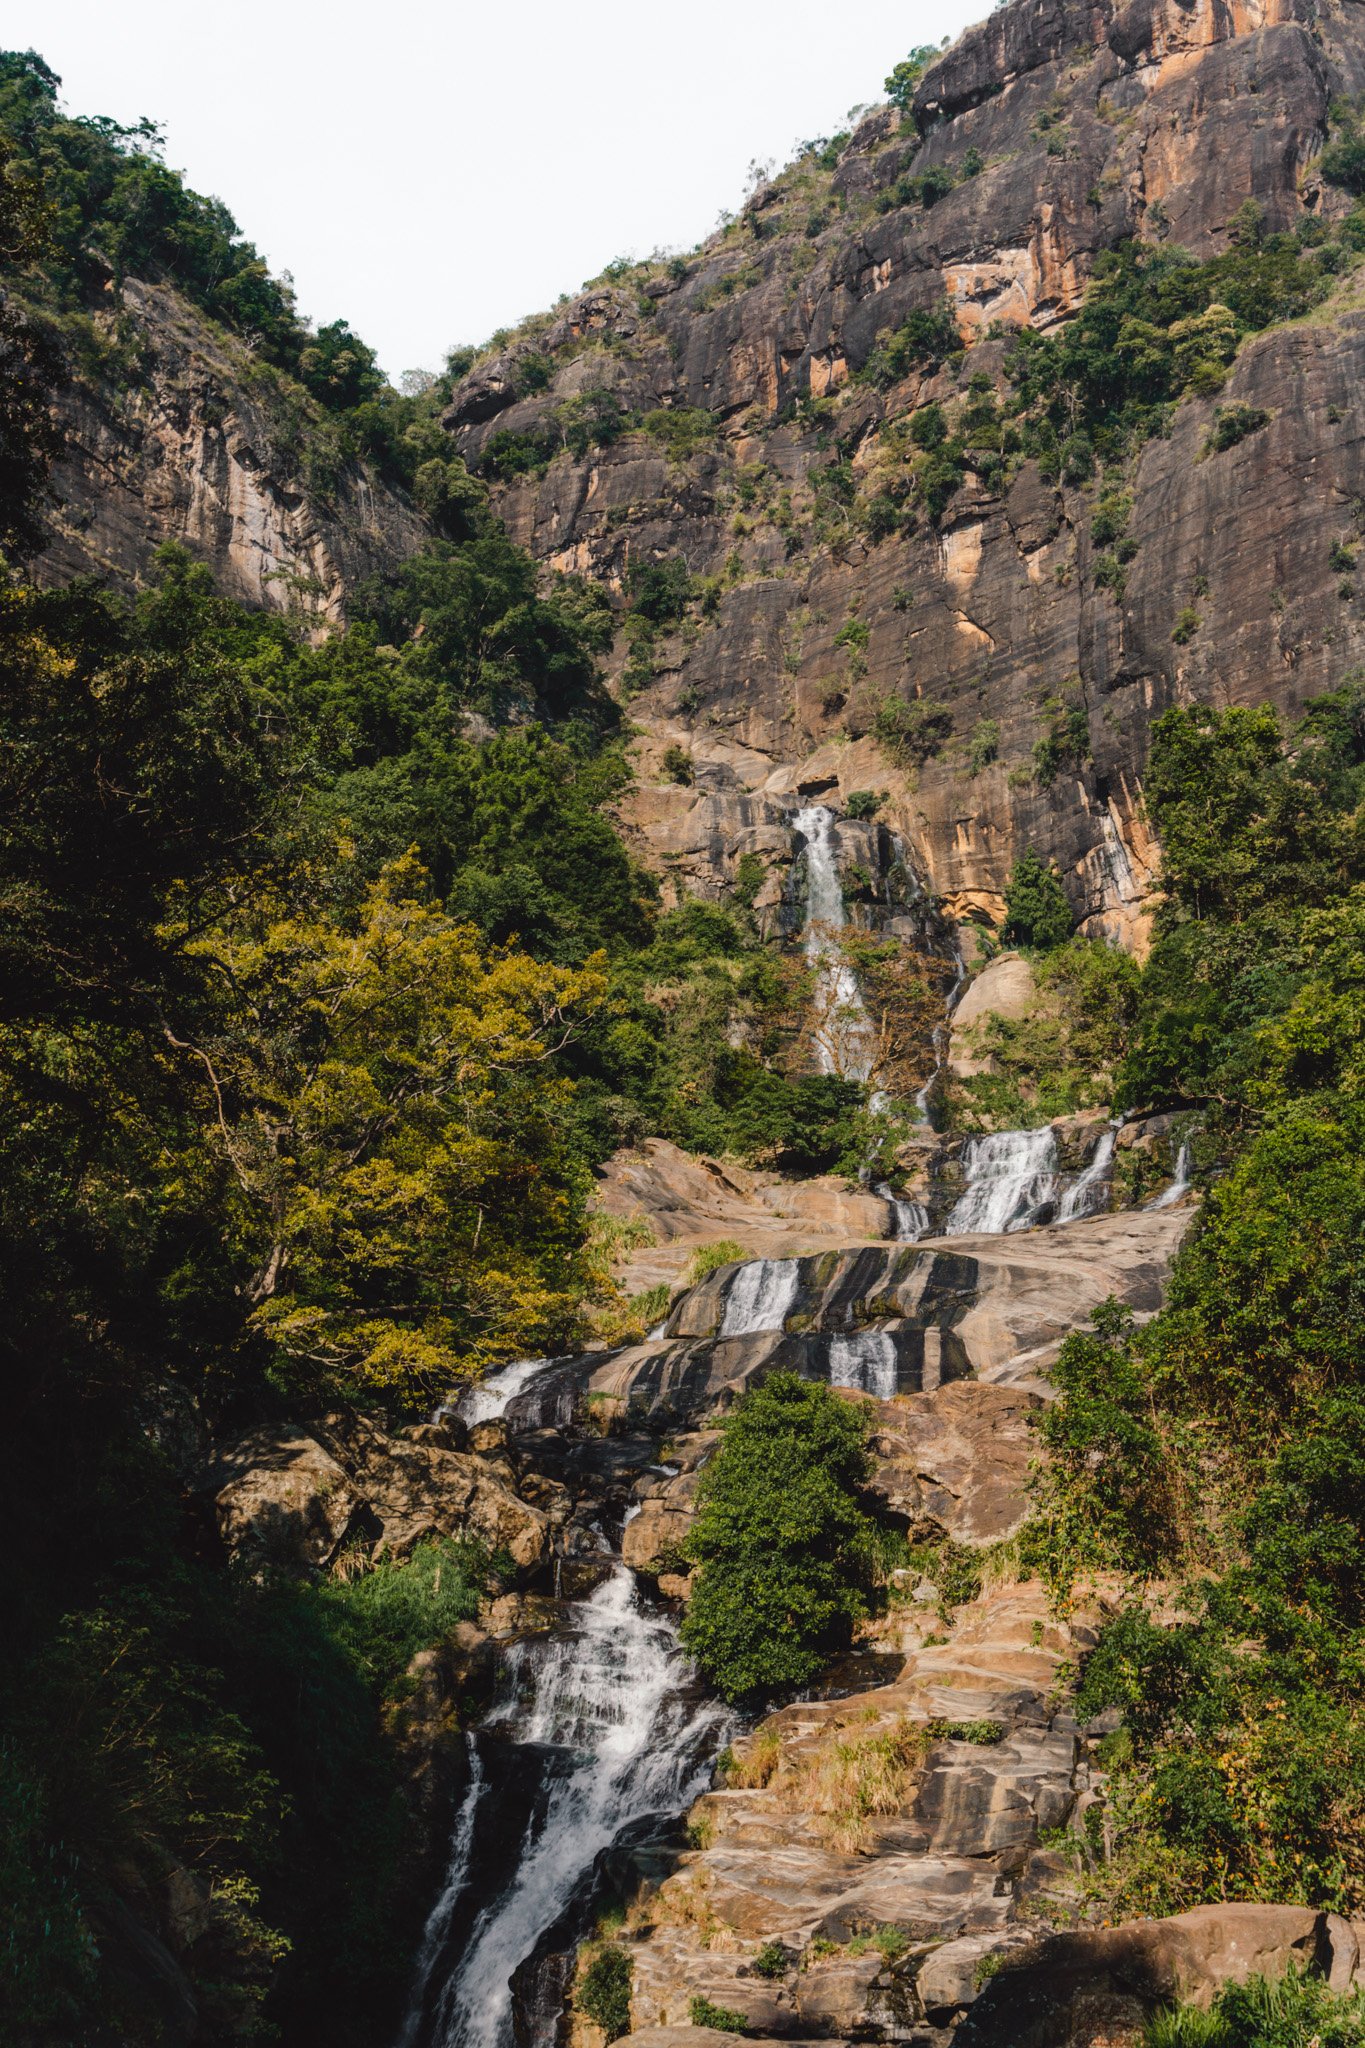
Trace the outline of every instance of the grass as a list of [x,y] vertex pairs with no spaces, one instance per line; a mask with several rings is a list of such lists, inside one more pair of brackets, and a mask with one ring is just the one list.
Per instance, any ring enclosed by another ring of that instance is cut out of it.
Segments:
[[830,1731],[810,1754],[794,1759],[779,1788],[783,1804],[791,1810],[812,1813],[816,1832],[825,1845],[842,1853],[858,1853],[865,1848],[875,1819],[898,1815],[906,1808],[926,1747],[925,1729],[902,1716],[890,1727],[860,1732],[838,1729]]
[[752,1737],[743,1753],[738,1755],[731,1748],[722,1759],[727,1787],[734,1789],[764,1789],[775,1774],[781,1755],[780,1739],[775,1730],[760,1730]]
[[692,1257],[688,1267],[688,1278],[694,1284],[722,1266],[746,1260],[748,1256],[745,1246],[732,1239],[720,1239],[699,1247]]

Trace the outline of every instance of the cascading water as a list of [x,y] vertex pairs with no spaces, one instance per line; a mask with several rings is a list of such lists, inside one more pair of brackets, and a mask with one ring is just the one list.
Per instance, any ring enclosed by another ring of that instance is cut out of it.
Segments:
[[1091,1159],[1084,1170],[1062,1196],[1057,1208],[1056,1219],[1060,1222],[1075,1220],[1092,1214],[1102,1206],[1107,1189],[1108,1178],[1114,1155],[1118,1123],[1112,1125],[1102,1134]]
[[962,1157],[968,1185],[943,1226],[944,1235],[973,1233],[994,1234],[1028,1229],[1055,1199],[1057,1187],[1057,1153],[1054,1133],[1048,1125],[1038,1129],[1003,1132],[969,1140]]
[[815,1056],[820,1072],[866,1082],[874,1060],[874,1034],[855,976],[842,955],[837,935],[848,923],[837,863],[833,812],[823,806],[805,806],[794,814],[792,825],[805,841],[807,902],[804,942],[806,954],[816,973],[815,1008],[816,1013]]
[[892,1399],[898,1391],[898,1362],[894,1339],[886,1331],[867,1330],[848,1335],[834,1335],[829,1342],[829,1382],[832,1386],[857,1390],[884,1400]]
[[454,1411],[468,1426],[503,1417],[510,1401],[520,1394],[537,1375],[554,1363],[550,1358],[542,1357],[514,1362],[469,1391],[454,1406]]
[[1191,1185],[1191,1172],[1192,1158],[1190,1142],[1186,1140],[1179,1145],[1175,1167],[1175,1177],[1170,1186],[1145,1206],[1150,1210],[1163,1209],[1176,1203],[1187,1193]]
[[416,1963],[408,2013],[396,2048],[414,2048],[433,1972],[448,1941],[456,1912],[469,1887],[476,1818],[487,1784],[476,1743],[471,1736],[466,1738],[469,1773],[465,1793],[455,1818],[449,1859],[443,1889],[426,1923]]
[[[514,2030],[512,1980],[565,1915],[587,1902],[598,1858],[622,1838],[683,1811],[710,1781],[710,1760],[724,1739],[730,1718],[721,1704],[688,1694],[690,1671],[670,1621],[640,1605],[632,1573],[618,1565],[589,1599],[572,1607],[562,1634],[516,1643],[508,1653],[508,1694],[486,1723],[479,1743],[490,1758],[497,1740],[536,1752],[545,1760],[543,1787],[530,1808],[510,1873],[459,1938],[453,1919],[470,1853],[478,1854],[479,1818],[497,1802],[476,1803],[465,1865],[457,1872],[455,1853],[443,1896],[429,1923],[425,1957],[400,2048],[514,2048],[550,2048],[557,2030],[557,2012],[520,2013]],[[494,1810],[488,1824],[505,1832],[505,1820]]]
[[920,1203],[898,1197],[886,1183],[878,1183],[874,1191],[887,1203],[892,1227],[890,1234],[893,1241],[914,1242],[928,1233],[930,1221],[927,1209]]
[[741,1265],[730,1284],[718,1336],[722,1338],[739,1337],[782,1328],[795,1303],[799,1282],[799,1263],[796,1259],[778,1260],[759,1259]]

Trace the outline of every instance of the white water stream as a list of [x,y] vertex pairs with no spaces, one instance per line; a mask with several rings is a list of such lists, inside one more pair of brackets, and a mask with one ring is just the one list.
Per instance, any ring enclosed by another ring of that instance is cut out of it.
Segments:
[[1057,1207],[1056,1221],[1065,1222],[1091,1215],[1102,1206],[1107,1192],[1108,1178],[1114,1155],[1118,1124],[1114,1123],[1102,1134],[1091,1159],[1084,1170],[1064,1193]]
[[1042,1209],[1056,1197],[1058,1163],[1055,1136],[1050,1126],[1037,1129],[1001,1132],[970,1140],[962,1152],[967,1186],[943,1226],[944,1235],[975,1233],[997,1234],[1030,1228]]
[[514,1362],[466,1393],[455,1405],[459,1418],[469,1426],[503,1417],[510,1401],[517,1395],[544,1369],[553,1362],[548,1358],[543,1357]]
[[[731,1718],[719,1702],[687,1696],[690,1670],[669,1620],[639,1604],[633,1575],[619,1564],[591,1597],[572,1609],[563,1634],[514,1644],[508,1653],[510,1695],[483,1725],[490,1735],[567,1751],[566,1768],[550,1778],[546,1795],[533,1812],[510,1880],[501,1892],[485,1901],[433,2002],[424,1999],[436,1974],[429,1963],[402,2040],[404,2048],[420,2039],[435,2048],[513,2048],[512,1975],[587,1886],[597,1858],[631,1826],[682,1812],[710,1781],[711,1761]],[[445,1889],[432,1921],[463,1886],[456,1844]],[[429,1928],[427,1946],[434,1958],[449,1927]]]
[[1188,1192],[1191,1184],[1192,1153],[1189,1141],[1185,1140],[1179,1146],[1175,1167],[1175,1178],[1167,1188],[1146,1206],[1151,1210],[1159,1210],[1175,1204]]
[[833,1335],[829,1342],[829,1382],[832,1386],[857,1390],[884,1400],[894,1398],[898,1388],[898,1366],[895,1342],[888,1332],[875,1330],[866,1330],[849,1335]]
[[717,1334],[721,1338],[741,1337],[767,1331],[781,1330],[795,1303],[799,1282],[799,1262],[794,1259],[778,1260],[760,1259],[747,1262],[740,1267],[730,1284],[726,1297],[724,1314]]
[[815,971],[815,1056],[820,1072],[851,1080],[868,1081],[875,1056],[874,1032],[855,976],[843,956],[838,936],[848,923],[837,862],[834,813],[825,806],[811,805],[799,809],[792,818],[793,827],[804,838],[806,857],[807,907],[804,941],[806,954]]

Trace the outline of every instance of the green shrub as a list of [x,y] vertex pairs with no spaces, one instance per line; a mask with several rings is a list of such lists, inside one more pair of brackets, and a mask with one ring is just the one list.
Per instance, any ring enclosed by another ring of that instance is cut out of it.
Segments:
[[1184,2005],[1153,2016],[1143,2036],[1144,2048],[1358,2048],[1365,2040],[1365,1995],[1358,1989],[1345,1996],[1335,1996],[1321,1977],[1292,1968],[1278,1981],[1256,1976],[1244,1984],[1228,1983],[1217,1993],[1209,2010]]
[[641,424],[646,433],[663,443],[671,460],[681,463],[714,442],[717,430],[715,416],[703,408],[673,407],[653,410],[645,415]]
[[1172,642],[1177,645],[1185,645],[1193,638],[1202,624],[1202,619],[1196,607],[1187,604],[1178,614],[1170,636]]
[[868,790],[858,790],[850,792],[845,804],[845,815],[851,820],[860,821],[872,819],[887,800],[887,791],[875,792]]
[[597,1950],[579,1980],[574,2001],[585,2015],[603,2029],[609,2043],[629,2033],[631,2024],[630,2003],[634,1968],[629,1955],[619,1945],[609,1944]]
[[936,755],[953,730],[952,712],[947,707],[922,700],[907,701],[897,698],[887,698],[878,706],[873,719],[873,733],[896,764],[908,767],[922,762]]
[[685,1646],[728,1699],[750,1699],[808,1681],[829,1657],[848,1644],[854,1622],[865,1612],[873,1569],[872,1525],[859,1504],[859,1489],[867,1472],[866,1417],[825,1386],[778,1372],[746,1394],[724,1423],[722,1447],[704,1472],[698,1493],[698,1514],[687,1539],[686,1555],[701,1568],[682,1630]]
[[667,780],[683,785],[691,785],[695,778],[693,759],[687,749],[677,743],[672,743],[665,749],[661,762],[662,772]]
[[737,2034],[743,2032],[748,2023],[746,2015],[736,2010],[718,2005],[699,1993],[691,1998],[689,2004],[689,2020],[692,2025]]
[[793,1968],[794,1959],[790,1952],[779,1942],[773,1941],[761,1945],[751,1965],[755,1973],[767,1979],[776,1980],[785,1976]]
[[969,743],[969,765],[973,775],[979,774],[998,758],[1000,734],[998,722],[992,719],[982,719],[974,726]]
[[1063,945],[1071,937],[1073,922],[1070,907],[1054,865],[1045,865],[1030,848],[1016,859],[1005,893],[1006,917],[1001,936],[1010,944],[1045,952]]
[[1269,422],[1271,415],[1267,410],[1242,403],[1217,408],[1214,421],[1206,438],[1203,453],[1207,455],[1226,451]]
[[744,1246],[734,1240],[722,1239],[701,1246],[692,1255],[688,1268],[689,1281],[694,1284],[725,1265],[743,1261],[750,1257]]
[[881,336],[858,374],[861,380],[884,390],[904,378],[915,368],[939,365],[960,347],[956,324],[950,304],[945,298],[933,307],[912,313],[900,328]]
[[884,82],[884,89],[890,102],[904,113],[910,111],[915,89],[926,68],[935,61],[940,53],[935,45],[923,45],[912,50],[908,57],[897,63]]

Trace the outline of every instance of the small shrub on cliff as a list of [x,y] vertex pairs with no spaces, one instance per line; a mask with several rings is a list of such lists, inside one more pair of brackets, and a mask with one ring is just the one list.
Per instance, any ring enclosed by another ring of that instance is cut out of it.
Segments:
[[575,2003],[582,2012],[605,2032],[609,2043],[629,2033],[631,2024],[630,2005],[633,1971],[631,1960],[625,1950],[613,1943],[601,1948],[591,1957],[578,1982]]
[[747,2015],[735,2009],[724,2007],[714,2003],[704,1995],[699,1994],[692,1997],[689,2004],[689,2021],[694,2026],[738,2034],[743,2032],[748,2023]]
[[872,1523],[859,1504],[858,1491],[867,1473],[866,1420],[860,1410],[821,1385],[779,1372],[745,1396],[723,1426],[723,1445],[700,1481],[698,1515],[687,1540],[686,1555],[702,1568],[682,1630],[685,1645],[711,1680],[730,1699],[753,1698],[807,1682],[827,1659],[848,1644],[854,1622],[865,1612],[873,1571]]
[[1217,408],[1214,421],[1207,436],[1202,453],[1208,455],[1226,451],[1269,422],[1271,415],[1267,410],[1242,403]]

